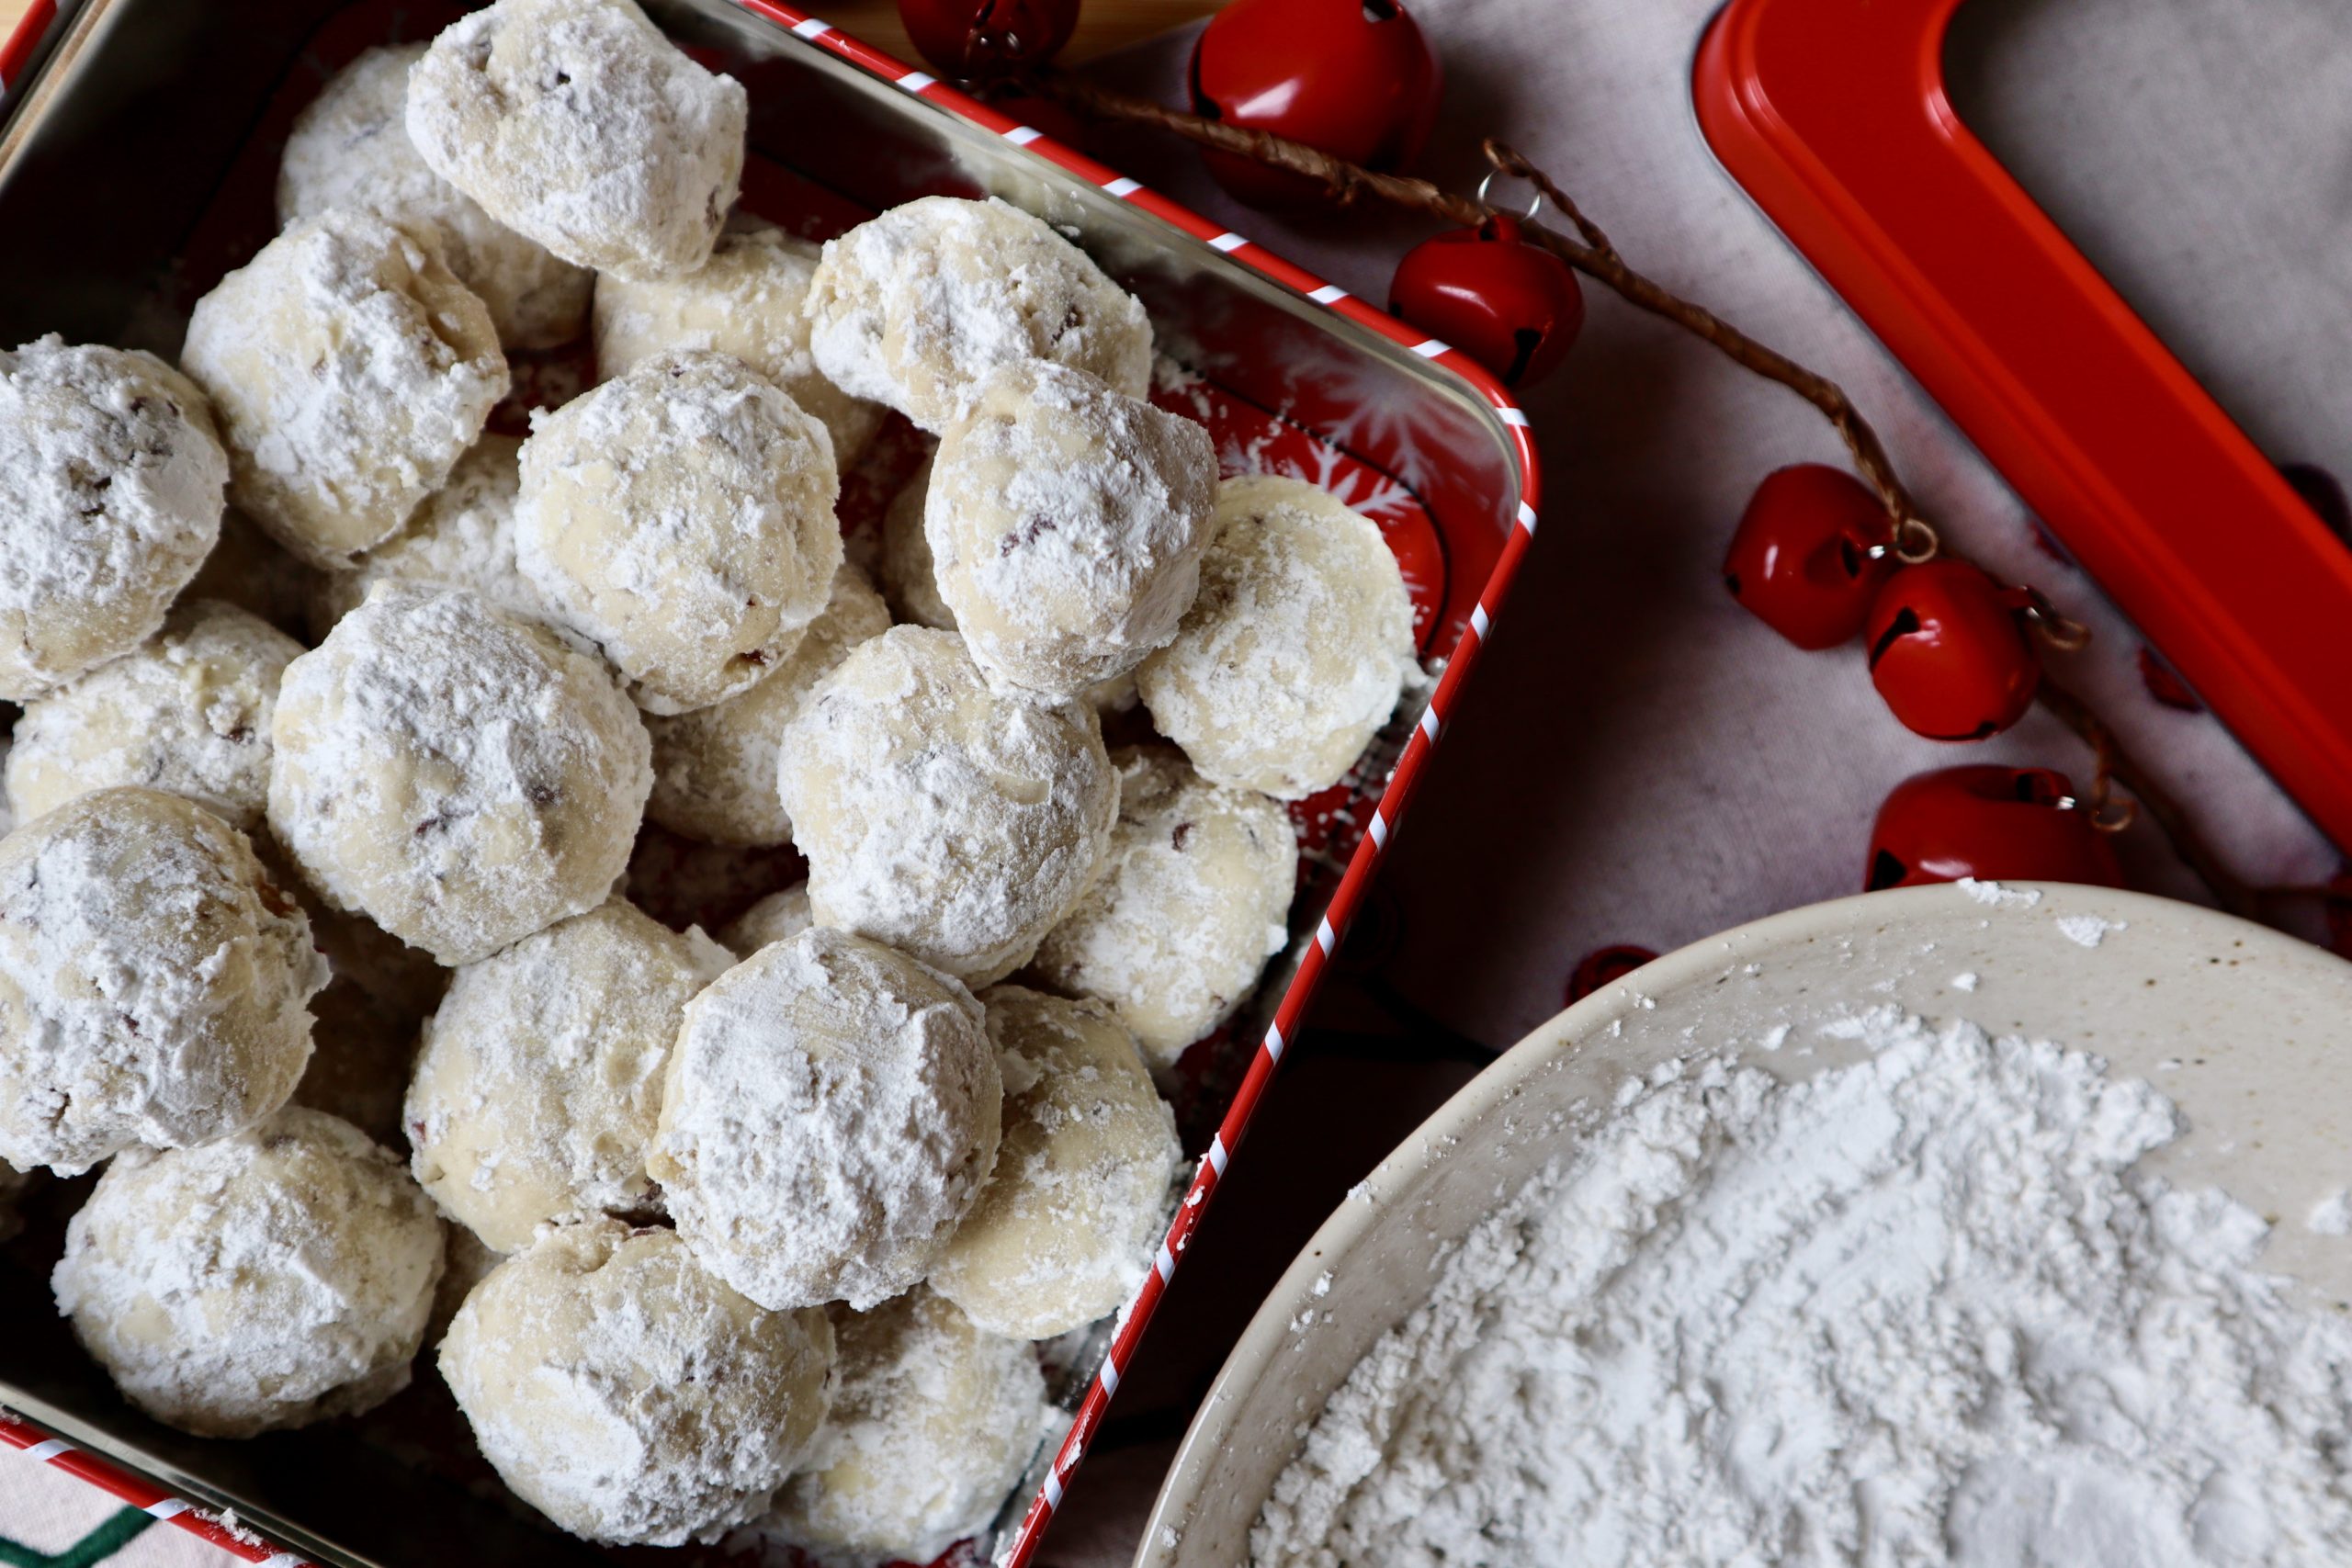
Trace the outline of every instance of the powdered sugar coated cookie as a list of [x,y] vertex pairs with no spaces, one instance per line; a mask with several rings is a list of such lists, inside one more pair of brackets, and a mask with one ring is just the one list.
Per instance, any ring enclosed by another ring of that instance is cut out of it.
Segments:
[[1226,480],[1219,488],[1215,537],[1202,566],[1200,592],[1174,640],[1137,667],[1138,690],[1159,729],[1180,745],[1204,778],[1288,799],[1303,798],[1340,780],[1396,707],[1415,659],[1412,611],[1396,562],[1374,525],[1316,486],[1280,476],[1251,476]]
[[985,1331],[1020,1339],[1047,1339],[1116,1311],[1140,1282],[1170,1208],[1170,1184],[1182,1157],[1171,1112],[1154,1088],[1134,1038],[1105,1004],[1091,999],[1075,1001],[1009,985],[992,987],[979,997],[1007,1090],[996,1166],[979,1199],[934,1266],[928,1283]]
[[539,1224],[654,1211],[660,1201],[643,1165],[661,1106],[662,1073],[686,1002],[732,959],[698,931],[681,936],[616,898],[458,970],[442,1004],[427,1023],[403,1111],[416,1178],[444,1211],[502,1253],[523,1248]]
[[991,693],[955,634],[899,626],[859,646],[821,684],[786,730],[779,784],[798,846],[810,861],[809,894],[817,920],[884,941],[973,984],[988,984],[1019,966],[1096,874],[1106,852],[1117,790],[1093,713],[1076,704],[1054,704]]
[[314,640],[323,640],[341,618],[357,607],[377,582],[388,580],[474,590],[493,604],[526,615],[547,616],[549,608],[543,595],[520,571],[515,554],[514,514],[520,482],[518,438],[486,433],[456,464],[443,486],[425,498],[401,529],[352,561],[349,570],[316,574],[307,607],[309,629]]
[[53,333],[0,356],[0,700],[26,701],[137,645],[156,630],[174,597],[199,569],[218,536],[229,468],[207,400],[189,380],[152,355],[101,346],[67,346]]
[[244,611],[210,600],[187,600],[171,611],[162,630],[138,649],[28,705],[17,725],[5,772],[10,810],[26,822],[76,796],[113,785],[142,785],[195,799],[237,828],[250,829],[262,818],[270,768],[270,723],[282,671],[303,649],[298,642]]
[[1055,696],[1072,696],[1132,671],[1145,656],[1171,639],[1198,587],[1200,560],[1209,543],[1217,471],[1214,448],[1202,425],[1114,390],[1091,376],[1039,360],[997,368],[979,387],[968,410],[944,431],[932,468],[923,522],[937,588],[978,663],[990,680]]
[[308,1001],[329,979],[299,906],[269,881],[243,836],[193,802],[151,790],[116,787],[85,795],[0,840],[0,1159],[73,1174],[124,1148],[196,1144],[250,1126],[284,1103],[312,1050]]
[[773,846],[790,841],[791,821],[780,801],[777,781],[784,731],[815,688],[860,643],[889,627],[889,612],[862,574],[846,563],[837,570],[829,604],[783,660],[750,689],[708,707],[675,716],[649,718],[656,779],[647,815],[664,828],[707,843]]
[[1121,783],[1120,809],[1104,873],[1039,947],[1035,972],[1055,988],[1107,1001],[1157,1066],[1171,1066],[1188,1046],[1224,1022],[1253,987],[1265,963],[1287,942],[1286,917],[1296,885],[1296,831],[1281,805],[1256,792],[1209,784],[1168,748],[1152,746],[1113,754]]
[[407,1386],[442,1266],[442,1229],[429,1204],[391,1155],[345,1122],[319,1111],[289,1106],[255,1128],[193,1148],[129,1152],[115,1159],[68,1227],[65,1251],[52,1276],[57,1303],[81,1341],[133,1404],[165,1424],[205,1436],[241,1437],[366,1410]]
[[982,1333],[949,1302],[919,1288],[866,1313],[845,1316],[837,1325],[839,1382],[832,1415],[803,1467],[778,1495],[763,1532],[826,1554],[927,1563],[989,1524],[1045,1434],[1050,1413],[1035,1350],[1028,1343]]
[[336,73],[296,119],[288,140],[276,190],[281,225],[339,207],[369,211],[414,231],[428,228],[438,237],[449,270],[484,301],[502,343],[513,349],[549,348],[577,336],[587,315],[594,274],[556,256],[530,239],[492,219],[481,206],[431,169],[410,139],[405,124],[408,73],[427,49],[419,43],[371,47]]
[[739,83],[704,70],[666,39],[630,0],[501,0],[444,29],[409,74],[406,130],[428,165],[500,221],[569,261],[628,278],[653,278],[691,272],[707,258],[736,194],[743,159],[748,99]]
[[510,383],[488,309],[446,266],[434,238],[415,236],[370,213],[334,209],[295,223],[196,304],[183,353],[184,367],[210,397],[231,459],[231,499],[291,552],[316,566],[335,567],[391,534],[447,476]]
[[725,355],[691,352],[656,356],[540,420],[522,451],[516,549],[521,568],[567,625],[600,644],[648,712],[671,715],[705,707],[751,688],[775,669],[825,606],[844,553],[833,508],[840,486],[824,427],[743,363]]
[[721,942],[740,957],[746,958],[768,944],[789,940],[814,924],[805,880],[760,898],[720,932]]
[[594,299],[594,328],[598,370],[608,378],[666,351],[700,350],[725,353],[741,360],[780,389],[827,428],[838,468],[848,470],[881,424],[882,406],[841,390],[820,371],[809,347],[810,323],[801,309],[820,253],[818,246],[767,225],[738,218],[730,222],[706,265],[684,276],[639,283],[610,275],[599,281]]
[[1002,201],[926,197],[888,210],[826,244],[806,299],[815,358],[830,380],[846,391],[898,409],[923,429],[941,432],[964,410],[989,371],[1020,360],[1046,359],[1094,375],[1118,390],[1140,397],[1148,388],[1151,358],[1150,324],[1140,304],[1104,276],[1091,259],[1042,220]]
[[970,1207],[997,1154],[1002,1085],[976,1001],[958,983],[888,947],[821,926],[758,950],[690,1002],[667,1071],[658,1136],[647,1162],[688,1246],[722,1279],[761,1304],[779,1309],[844,1300],[864,1310],[917,1283]]
[[439,1348],[439,1367],[486,1457],[514,1493],[572,1534],[600,1542],[671,1545],[709,1539],[756,1516],[802,1456],[829,1407],[834,1335],[821,1312],[764,1312],[700,1267],[673,1231],[636,1230],[606,1221],[550,1229],[527,1250],[501,1263],[466,1297]]
[[273,725],[277,756],[269,794],[269,825],[321,893],[451,965],[474,962],[565,917],[599,905],[625,866],[650,783],[650,743],[635,710],[602,667],[542,625],[514,615],[466,591],[387,583],[286,672]]

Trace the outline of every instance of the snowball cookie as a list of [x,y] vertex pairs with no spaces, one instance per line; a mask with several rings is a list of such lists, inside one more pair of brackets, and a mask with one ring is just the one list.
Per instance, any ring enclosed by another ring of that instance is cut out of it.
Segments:
[[604,668],[540,623],[520,617],[468,591],[385,583],[318,648],[288,666],[272,727],[276,753],[268,803],[269,826],[321,894],[450,965],[472,963],[565,917],[600,905],[626,865],[650,784],[650,743],[638,716]]
[[881,533],[877,566],[879,587],[898,621],[952,631],[957,629],[954,612],[938,592],[930,544],[924,534],[924,516],[935,453],[925,460],[886,508]]
[[681,936],[616,898],[459,970],[439,1009],[428,1021],[403,1111],[416,1178],[445,1212],[502,1253],[525,1247],[539,1224],[657,1211],[661,1201],[643,1164],[661,1107],[662,1073],[687,1000],[733,960],[698,931]]
[[820,423],[741,361],[720,354],[686,353],[652,358],[539,420],[522,451],[517,526],[518,563],[563,621],[600,644],[648,712],[671,715],[709,705],[750,688],[774,669],[827,604],[844,555],[834,509],[839,485],[830,441]]
[[664,828],[707,843],[768,847],[790,841],[791,822],[779,799],[777,779],[784,731],[812,692],[856,645],[889,628],[889,614],[881,598],[855,568],[844,564],[837,570],[828,605],[781,662],[750,689],[718,704],[679,716],[649,717],[655,779],[647,816]]
[[392,533],[447,477],[509,386],[508,370],[485,306],[447,268],[433,240],[416,237],[371,214],[338,209],[295,223],[196,304],[182,355],[185,368],[210,396],[230,457],[232,500],[298,558],[332,569]]
[[438,237],[449,270],[484,302],[502,343],[514,349],[551,348],[577,337],[587,312],[594,276],[493,220],[478,204],[432,171],[411,140],[404,124],[409,71],[427,48],[419,43],[371,47],[337,73],[296,119],[287,144],[277,186],[277,217],[282,226],[337,207],[369,211],[415,231],[429,230]]
[[205,397],[185,377],[151,355],[101,346],[67,346],[53,333],[0,356],[0,700],[24,701],[135,647],[158,628],[173,598],[198,570],[218,536],[229,468]]
[[1296,883],[1296,833],[1286,810],[1264,795],[1204,782],[1172,749],[1127,749],[1112,757],[1120,780],[1120,807],[1104,873],[1040,946],[1032,968],[1038,978],[1058,989],[1107,1001],[1155,1066],[1171,1066],[1188,1046],[1223,1023],[1252,988],[1264,964],[1289,940],[1285,922]]
[[700,1266],[673,1231],[632,1228],[610,1220],[552,1229],[492,1271],[459,1307],[439,1350],[439,1368],[487,1458],[513,1491],[571,1534],[600,1542],[674,1545],[715,1537],[756,1517],[803,1455],[829,1408],[834,1334],[821,1312],[764,1312]]
[[646,1168],[662,1185],[680,1234],[707,1267],[754,1301],[776,1310],[845,1300],[861,1311],[917,1283],[972,1205],[998,1149],[1002,1084],[976,1001],[956,981],[884,945],[821,926],[753,953],[689,1003],[666,1074],[658,1134]]
[[610,274],[597,280],[594,306],[594,333],[597,367],[603,376],[614,377],[667,350],[707,350],[731,355],[776,385],[828,429],[838,468],[848,469],[876,433],[886,412],[881,406],[838,389],[819,369],[809,348],[810,326],[801,308],[820,253],[818,246],[771,226],[738,218],[730,222],[706,265],[679,277],[636,282]]
[[58,1307],[128,1400],[156,1419],[198,1436],[243,1437],[368,1409],[407,1386],[443,1264],[442,1224],[393,1156],[334,1116],[289,1106],[257,1126],[215,1142],[171,1151],[129,1151],[112,1162],[68,1227],[64,1253],[51,1275]]
[[815,919],[891,944],[975,985],[994,981],[1020,965],[1091,881],[1102,864],[1116,807],[1116,784],[1091,709],[991,693],[955,633],[899,626],[859,646],[820,686],[786,731],[778,784],[797,845],[810,861],[809,893]]
[[162,630],[140,648],[28,705],[17,724],[5,770],[9,807],[17,821],[28,821],[80,795],[112,785],[137,784],[187,796],[242,829],[252,829],[263,816],[270,767],[269,725],[283,669],[304,650],[300,643],[243,610],[213,601],[187,600],[168,614]]
[[407,130],[429,166],[507,226],[571,262],[627,278],[649,279],[691,272],[706,262],[736,196],[744,153],[748,98],[740,84],[702,69],[666,39],[630,0],[502,0],[443,30],[410,73],[406,114]]
[[1273,475],[1227,479],[1219,488],[1215,537],[1202,566],[1200,591],[1174,640],[1136,669],[1139,693],[1160,733],[1178,743],[1204,778],[1295,800],[1338,783],[1394,711],[1416,659],[1412,609],[1396,563],[1375,525],[1312,484]]
[[804,1467],[782,1490],[765,1529],[785,1540],[816,1550],[925,1563],[986,1527],[1005,1502],[1046,1430],[1050,1414],[1035,1352],[1028,1344],[979,1332],[953,1304],[920,1288],[867,1313],[844,1316],[837,1325],[838,1380],[831,1419],[820,1433]]
[[1113,390],[1091,376],[1039,360],[1001,367],[982,381],[970,409],[944,431],[933,463],[923,519],[937,587],[980,669],[994,681],[1060,697],[1126,672],[1172,637],[1198,587],[1200,560],[1208,545],[1217,475],[1214,446],[1202,425]]
[[1093,375],[1120,391],[1140,398],[1149,388],[1152,330],[1141,304],[1108,279],[1088,256],[1043,220],[999,199],[969,200],[934,195],[892,209],[826,243],[806,298],[814,357],[829,379],[847,392],[897,408],[922,428],[941,432],[962,412],[989,372],[1011,362],[1043,358]]
[[486,433],[458,461],[443,486],[423,501],[402,528],[351,562],[349,570],[318,574],[308,605],[308,623],[313,640],[322,640],[345,615],[356,608],[376,583],[388,580],[473,590],[495,604],[531,616],[548,617],[550,607],[516,564],[514,517],[520,482],[518,438]]
[[1139,1284],[1165,1222],[1180,1152],[1172,1113],[1156,1090],[1134,1039],[1105,1003],[1049,996],[1015,986],[998,986],[980,997],[1005,1084],[1002,1135],[994,1169],[973,1210],[934,1264],[928,1283],[988,1332],[1022,1339],[1050,1338],[1114,1312]]
[[[896,621],[956,631],[956,615],[941,596],[934,577],[933,555],[922,526],[933,460],[928,457],[886,508],[878,539],[877,582]],[[1134,673],[1130,670],[1089,686],[1083,694],[1088,703],[1105,717],[1133,709],[1138,701]]]
[[805,880],[760,898],[720,932],[721,942],[740,957],[748,957],[770,943],[786,941],[814,925]]
[[312,1050],[308,999],[326,985],[329,974],[298,905],[269,880],[244,836],[191,801],[143,788],[111,788],[83,795],[0,840],[0,1160],[71,1174],[133,1145],[169,1147],[221,1137],[259,1122],[288,1100]]

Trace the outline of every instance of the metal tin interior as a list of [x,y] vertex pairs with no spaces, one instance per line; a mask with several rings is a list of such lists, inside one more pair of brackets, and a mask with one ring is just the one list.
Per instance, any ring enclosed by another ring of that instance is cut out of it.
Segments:
[[[646,10],[674,38],[751,88],[752,151],[869,209],[935,192],[998,195],[1059,224],[1148,306],[1164,352],[1222,390],[1337,443],[1408,487],[1435,522],[1440,588],[1424,649],[1440,660],[1453,648],[1487,586],[1522,496],[1510,434],[1465,383],[1364,328],[1321,309],[1096,186],[722,0],[646,0]],[[228,172],[284,135],[280,106],[300,100],[359,44],[427,36],[463,8],[441,4],[393,6],[336,0],[259,0],[220,10],[167,0],[88,0],[0,127],[0,343],[50,333],[175,352],[188,306],[275,231],[268,204],[223,199]],[[414,1464],[349,1422],[230,1444],[187,1438],[125,1407],[54,1315],[39,1266],[57,1246],[40,1227],[0,1258],[0,1402],[198,1500],[227,1508],[322,1563],[394,1566],[469,1561],[549,1564],[605,1558]],[[1235,1075],[1295,976],[1362,827],[1335,807],[1336,827],[1293,914],[1294,942],[1230,1031]],[[1374,799],[1415,728],[1409,705],[1359,766],[1351,804]],[[1082,1393],[1107,1341],[1098,1336],[1062,1376],[1068,1404]],[[999,1526],[1008,1531],[1052,1455],[1046,1448]]]

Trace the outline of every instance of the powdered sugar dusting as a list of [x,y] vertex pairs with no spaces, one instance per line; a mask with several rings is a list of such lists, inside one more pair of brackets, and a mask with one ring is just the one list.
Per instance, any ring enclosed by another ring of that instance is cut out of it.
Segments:
[[1130,671],[1147,654],[1169,642],[1198,588],[1200,559],[1209,545],[1216,474],[1211,442],[1199,424],[1111,390],[1091,377],[1042,361],[1001,367],[978,388],[971,408],[944,434],[927,484],[924,527],[937,588],[984,673],[1011,685],[1066,697]]
[[827,243],[806,300],[814,356],[831,381],[853,394],[898,408],[925,430],[941,431],[964,411],[988,371],[1027,359],[1047,359],[1093,375],[1119,390],[1140,398],[1148,389],[1151,361],[1151,327],[1140,303],[1113,284],[1087,255],[1038,219],[1002,201],[926,197],[886,212]]
[[157,628],[174,595],[195,574],[218,537],[228,465],[204,397],[187,379],[151,355],[100,346],[69,346],[52,333],[0,357],[0,698],[24,700],[134,646]]
[[2032,908],[2041,902],[2041,895],[2038,890],[2009,888],[1998,882],[1962,876],[1952,885],[1973,902],[1993,908]]
[[2352,1325],[2297,1308],[2256,1263],[2264,1221],[2218,1190],[2177,1190],[2132,1167],[2181,1130],[2175,1108],[2147,1083],[2109,1080],[2094,1056],[1952,1024],[1936,1028],[1888,1010],[1858,1021],[1870,1058],[1797,1084],[1713,1056],[1667,1066],[1597,1118],[1557,1165],[1474,1230],[1447,1260],[1430,1303],[1381,1339],[1329,1403],[1252,1532],[1255,1563],[1518,1562],[1552,1557],[1566,1541],[1589,1564],[1751,1561],[1762,1544],[1779,1562],[2333,1563],[2352,1551],[2352,1506],[2339,1435],[2352,1416]]
[[113,1163],[68,1227],[65,1254],[53,1273],[58,1307],[129,1398],[159,1419],[200,1435],[242,1436],[367,1409],[406,1385],[442,1267],[442,1230],[426,1201],[390,1155],[339,1119],[298,1106],[245,1133],[188,1149],[126,1154]]
[[900,626],[859,646],[816,692],[787,729],[779,786],[799,845],[810,861],[809,890],[816,919],[885,941],[978,985],[1001,977],[1025,959],[1100,870],[1116,807],[1116,786],[1092,712],[1074,704],[1052,705],[991,694],[954,634]]
[[2059,916],[2055,923],[2061,934],[2072,942],[2087,949],[2097,949],[2108,934],[2128,930],[2128,922],[2108,920],[2091,912]]
[[186,368],[210,396],[231,460],[231,497],[284,547],[312,565],[334,568],[390,534],[447,475],[509,387],[509,373],[485,306],[447,270],[435,242],[354,209],[334,209],[294,224],[195,305],[183,354]]
[[917,1282],[976,1198],[998,1150],[1002,1083],[976,1002],[959,984],[889,949],[826,927],[759,949],[690,1003],[667,1072],[658,1137],[647,1161],[687,1243],[709,1268],[751,1299],[775,1310],[842,1300],[864,1310]]
[[288,666],[273,726],[277,754],[269,794],[269,825],[320,891],[449,964],[474,961],[565,916],[598,905],[624,866],[650,784],[650,742],[635,711],[605,670],[536,622],[526,622],[468,592],[385,582],[321,647]]
[[0,1015],[7,1019],[6,1050],[0,1050],[0,1157],[21,1168],[47,1165],[69,1175],[130,1145],[171,1146],[225,1136],[269,1114],[292,1092],[311,1050],[307,1000],[328,983],[327,963],[311,946],[309,924],[290,897],[270,885],[243,835],[187,800],[142,789],[111,789],[83,795],[0,840]]
[[495,218],[572,263],[643,280],[690,271],[707,260],[735,197],[742,164],[749,101],[741,84],[702,69],[654,28],[630,0],[503,0],[446,28],[410,73],[406,129],[427,164]]

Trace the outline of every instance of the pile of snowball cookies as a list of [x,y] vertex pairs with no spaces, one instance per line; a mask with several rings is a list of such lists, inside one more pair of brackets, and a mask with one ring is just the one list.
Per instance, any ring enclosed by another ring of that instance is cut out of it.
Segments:
[[[424,45],[372,49],[331,81],[293,128],[277,187],[283,231],[195,306],[177,369],[147,354],[42,339],[0,355],[0,695],[21,705],[5,769],[13,829],[0,843],[0,1155],[16,1171],[105,1169],[68,1227],[55,1300],[130,1402],[187,1432],[236,1437],[365,1410],[401,1389],[430,1331],[443,1378],[511,1491],[567,1530],[597,1541],[677,1544],[748,1526],[820,1552],[926,1560],[986,1524],[1046,1429],[1037,1342],[1113,1313],[1138,1283],[1170,1202],[1180,1148],[1153,1076],[1232,1013],[1283,941],[1298,851],[1283,805],[1339,781],[1394,708],[1415,663],[1410,609],[1395,561],[1372,524],[1296,479],[1219,477],[1207,432],[1146,401],[1153,353],[1145,311],[1052,228],[1003,202],[925,197],[817,247],[737,216],[746,94],[675,50],[628,0],[500,0]],[[705,843],[798,848],[810,874],[714,937],[662,926],[616,893],[643,818]],[[892,409],[937,440],[860,570],[834,515],[841,475]],[[511,383],[505,351],[560,345],[590,331],[601,381],[508,439],[483,430]],[[1106,752],[1099,713],[1141,701],[1163,743]]]

